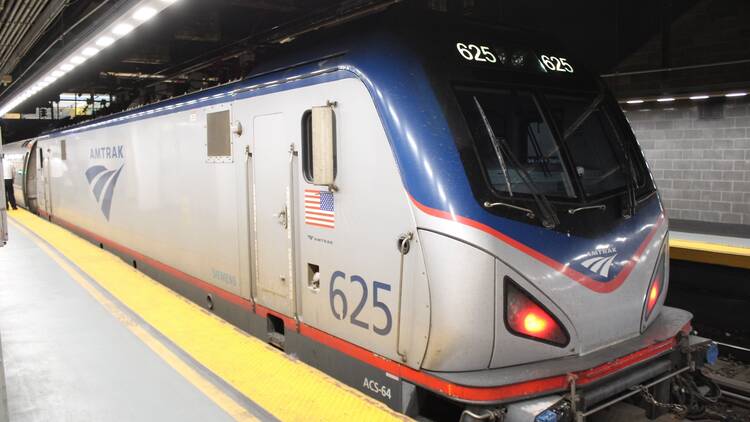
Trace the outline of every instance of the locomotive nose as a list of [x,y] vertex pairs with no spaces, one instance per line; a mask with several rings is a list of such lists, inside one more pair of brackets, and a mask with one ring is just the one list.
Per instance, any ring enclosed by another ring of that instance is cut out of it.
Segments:
[[[431,321],[430,338],[424,364],[426,369],[441,371],[462,371],[505,367],[573,355],[583,355],[640,335],[659,313],[667,286],[666,225],[659,226],[638,253],[622,260],[620,266],[628,269],[615,289],[593,288],[589,283],[598,282],[592,275],[587,283],[575,278],[576,273],[554,268],[514,249],[483,250],[450,237],[427,231],[420,232],[429,278],[431,302]],[[623,272],[622,268],[614,269],[614,260],[608,254],[579,259],[579,266],[590,267],[590,273],[600,274],[606,270]]]
[[[464,371],[485,369],[565,356],[576,350],[577,335],[573,324],[564,312],[538,288],[530,283],[518,272],[489,253],[450,237],[428,231],[421,231],[420,235],[430,284],[431,320],[430,337],[423,365],[426,369],[438,371]],[[505,311],[506,304],[510,312]]]

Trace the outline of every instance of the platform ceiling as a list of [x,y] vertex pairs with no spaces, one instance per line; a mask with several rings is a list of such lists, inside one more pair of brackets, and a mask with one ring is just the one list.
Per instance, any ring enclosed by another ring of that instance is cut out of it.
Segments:
[[[316,22],[334,20],[349,13],[395,2],[391,0],[179,0],[165,11],[117,43],[116,48],[108,48],[31,98],[15,111],[32,113],[36,107],[47,106],[63,92],[82,93],[108,93],[118,97],[110,112],[239,78],[251,71],[256,64],[256,51],[276,36]],[[673,36],[675,26],[693,11],[720,1],[727,15],[738,14],[730,5],[746,13],[749,2],[742,0],[573,0],[562,2],[543,0],[403,0],[418,10],[434,9],[488,21],[552,31],[588,67],[600,74],[673,66],[672,53],[693,40]],[[0,102],[8,98],[44,67],[70,51],[69,46],[134,0],[0,0]],[[14,122],[3,120],[4,142],[30,136],[62,122]],[[659,83],[645,84],[639,94],[650,89],[654,95],[673,88],[664,72],[656,72],[652,77]],[[702,57],[700,52],[690,57],[691,63],[711,63],[737,59],[737,51],[723,57],[714,50]],[[628,84],[614,76],[613,84],[621,95],[628,95]],[[740,28],[733,35],[743,42],[750,30]],[[744,71],[730,83],[741,84],[750,79]],[[646,61],[633,60],[648,48],[652,51]],[[682,90],[700,82],[682,81]],[[710,25],[703,31],[712,32]]]

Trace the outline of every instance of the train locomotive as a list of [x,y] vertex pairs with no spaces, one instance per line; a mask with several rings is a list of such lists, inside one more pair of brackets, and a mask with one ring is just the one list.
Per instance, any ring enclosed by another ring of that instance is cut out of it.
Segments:
[[434,408],[464,420],[549,421],[582,420],[599,406],[634,387],[690,370],[711,350],[708,341],[690,335],[690,313],[663,305],[669,281],[668,222],[652,177],[622,110],[606,87],[545,34],[466,21],[441,14],[413,17],[396,9],[290,38],[264,64],[243,80],[84,122],[6,146],[6,156],[19,169],[14,186],[21,205],[117,254],[141,270],[236,325],[403,413],[440,419]]

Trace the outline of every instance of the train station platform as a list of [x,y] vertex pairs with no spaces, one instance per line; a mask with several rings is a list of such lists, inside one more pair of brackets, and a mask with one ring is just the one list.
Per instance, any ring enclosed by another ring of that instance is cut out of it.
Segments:
[[405,417],[236,328],[134,269],[113,255],[63,229],[25,211],[10,211],[10,242],[0,252],[0,336],[5,379],[2,385],[7,392],[7,415],[0,414],[0,422],[7,416],[12,421],[42,420],[111,421],[164,421],[281,420],[300,421],[401,420]]
[[746,238],[675,231],[670,231],[670,258],[673,259],[708,264],[720,265],[737,268],[750,269],[750,239]]

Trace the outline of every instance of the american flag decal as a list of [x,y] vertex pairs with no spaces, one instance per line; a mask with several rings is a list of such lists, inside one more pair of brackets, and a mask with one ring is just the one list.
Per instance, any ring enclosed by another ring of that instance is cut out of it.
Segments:
[[305,224],[317,227],[326,228],[335,228],[335,217],[334,198],[331,192],[307,189],[306,188],[304,196]]

